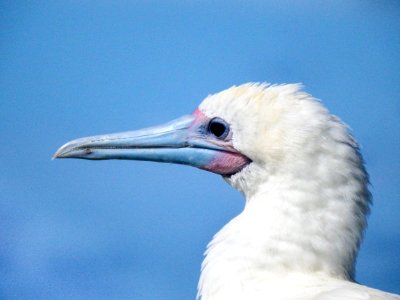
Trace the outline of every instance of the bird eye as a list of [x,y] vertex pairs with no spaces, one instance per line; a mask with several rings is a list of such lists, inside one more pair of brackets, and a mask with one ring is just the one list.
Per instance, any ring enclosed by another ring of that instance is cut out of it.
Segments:
[[208,127],[209,132],[210,132],[215,136],[220,139],[224,139],[228,136],[229,132],[229,125],[223,120],[219,118],[215,118],[211,120]]

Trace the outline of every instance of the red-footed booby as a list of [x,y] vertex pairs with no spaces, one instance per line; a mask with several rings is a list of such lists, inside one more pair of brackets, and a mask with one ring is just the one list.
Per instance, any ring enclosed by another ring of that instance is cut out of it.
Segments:
[[209,243],[202,266],[197,298],[204,300],[293,300],[325,300],[400,299],[398,295],[390,294],[358,284],[354,281],[356,258],[365,227],[370,204],[370,194],[368,190],[368,178],[358,146],[345,125],[298,85],[243,84],[207,97],[195,112],[164,125],[136,131],[82,138],[67,143],[57,151],[54,158],[109,159],[125,159],[167,162],[190,165],[222,175],[225,180],[247,198],[243,212],[222,228]]

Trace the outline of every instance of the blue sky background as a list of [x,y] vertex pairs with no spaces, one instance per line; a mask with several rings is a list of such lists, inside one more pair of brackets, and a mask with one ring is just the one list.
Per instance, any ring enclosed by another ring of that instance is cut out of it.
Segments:
[[194,110],[204,97],[233,85],[251,81],[286,82],[303,82],[308,92],[323,100],[327,107],[350,125],[361,144],[373,185],[374,203],[368,231],[358,261],[358,282],[400,294],[400,203],[399,199],[400,143],[400,1],[74,1],[0,1],[0,133],[2,148],[0,158],[0,299],[194,299],[203,250],[214,233],[244,208],[241,196],[215,175],[189,167],[143,162],[115,161],[50,160],[56,149],[68,140],[83,136],[135,129],[164,122]]

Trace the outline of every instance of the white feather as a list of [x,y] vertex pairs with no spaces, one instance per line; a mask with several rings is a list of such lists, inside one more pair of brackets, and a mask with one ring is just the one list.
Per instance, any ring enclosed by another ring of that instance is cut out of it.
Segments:
[[400,299],[400,297],[362,286],[354,283],[355,261],[366,223],[366,216],[369,212],[370,196],[368,189],[368,178],[356,143],[349,133],[347,127],[337,118],[329,114],[322,104],[301,90],[301,86],[296,84],[271,86],[266,84],[245,84],[208,97],[200,104],[200,110],[209,117],[219,117],[230,123],[235,148],[254,161],[240,172],[224,179],[245,195],[246,203],[243,212],[219,231],[208,246],[198,287],[198,297],[203,300],[312,299],[328,300],[333,299]]

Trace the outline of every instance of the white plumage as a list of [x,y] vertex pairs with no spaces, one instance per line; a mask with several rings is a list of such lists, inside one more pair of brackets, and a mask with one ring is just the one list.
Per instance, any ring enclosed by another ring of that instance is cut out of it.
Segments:
[[301,90],[299,85],[283,85],[273,86],[253,84],[245,84],[208,97],[200,106],[200,110],[209,117],[217,116],[231,123],[234,147],[254,161],[240,172],[225,179],[229,184],[243,193],[246,199],[244,211],[217,233],[209,245],[203,262],[198,295],[202,300],[245,299],[355,299],[400,299],[397,295],[389,294],[354,283],[355,261],[366,223],[366,216],[369,210],[370,198],[367,186],[368,180],[357,145],[342,122],[327,111],[320,103]]

